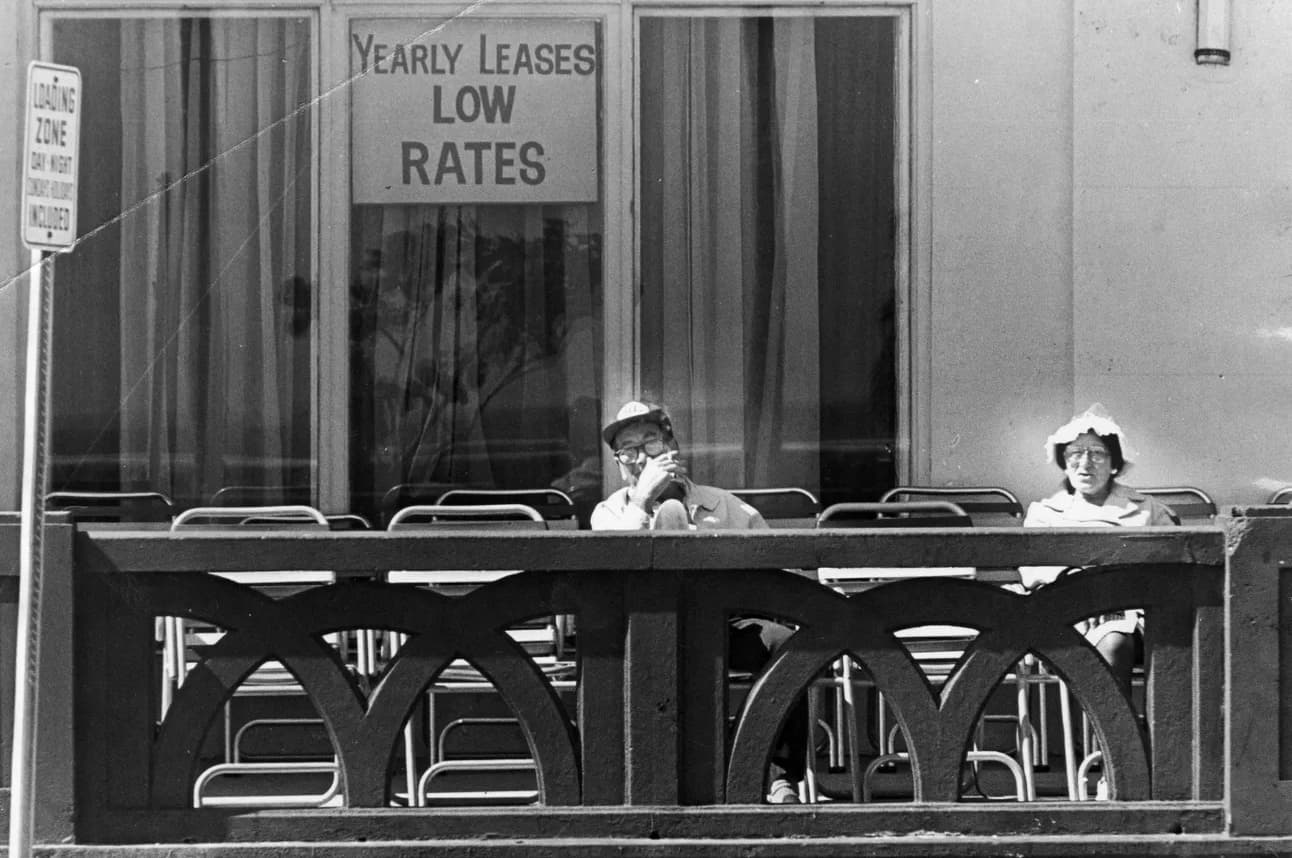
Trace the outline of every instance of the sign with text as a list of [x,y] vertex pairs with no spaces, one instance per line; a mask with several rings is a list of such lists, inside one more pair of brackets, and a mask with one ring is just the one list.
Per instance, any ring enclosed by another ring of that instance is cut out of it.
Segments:
[[78,68],[33,61],[29,66],[28,78],[21,208],[23,242],[31,249],[56,250],[70,248],[76,239],[78,155],[81,96],[81,78]]
[[354,203],[544,203],[596,201],[598,195],[597,92],[599,57],[595,22],[578,20],[454,20],[445,24],[422,20],[365,19],[353,21],[350,36],[350,69],[352,77],[352,198]]

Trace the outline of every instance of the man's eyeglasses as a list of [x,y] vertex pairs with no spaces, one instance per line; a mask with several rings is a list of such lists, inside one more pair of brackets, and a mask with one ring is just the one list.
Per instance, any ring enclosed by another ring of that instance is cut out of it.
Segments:
[[1064,459],[1067,464],[1072,465],[1080,461],[1081,457],[1085,455],[1092,464],[1103,464],[1109,461],[1110,457],[1110,453],[1106,450],[1082,447],[1070,447],[1064,449]]
[[633,465],[639,462],[643,454],[648,458],[652,458],[665,452],[668,448],[668,442],[661,439],[655,439],[643,443],[639,445],[622,447],[614,451],[613,455],[618,462],[624,465]]

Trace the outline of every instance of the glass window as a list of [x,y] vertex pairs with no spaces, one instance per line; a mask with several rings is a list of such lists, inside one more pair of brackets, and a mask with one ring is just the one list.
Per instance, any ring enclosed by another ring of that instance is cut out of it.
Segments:
[[644,395],[669,404],[695,479],[728,487],[795,485],[813,490],[825,501],[870,499],[893,484],[897,405],[896,378],[897,213],[896,196],[896,19],[892,17],[664,17],[640,20],[641,379]]
[[599,170],[600,27],[586,20],[453,20],[368,19],[352,21],[350,35],[351,111],[350,446],[352,507],[379,520],[409,501],[431,502],[450,487],[521,489],[557,487],[571,494],[586,516],[601,494],[598,433],[602,356],[602,218]]
[[314,303],[312,90],[310,21],[303,17],[137,18],[60,19],[53,23],[52,60],[80,66],[85,91],[81,135],[80,244],[57,261],[51,417],[54,489],[158,490],[184,505],[207,503],[222,487],[255,486],[266,499],[298,499],[309,491],[311,467],[311,323]]

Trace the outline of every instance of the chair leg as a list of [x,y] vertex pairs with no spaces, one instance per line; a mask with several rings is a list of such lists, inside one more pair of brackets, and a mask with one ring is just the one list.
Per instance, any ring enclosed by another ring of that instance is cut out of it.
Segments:
[[832,767],[841,768],[845,765],[844,757],[846,753],[845,742],[845,708],[842,687],[833,688],[832,698],[834,710],[834,722],[835,726],[834,743],[832,747]]
[[1087,755],[1082,761],[1077,770],[1077,801],[1088,801],[1088,796],[1086,792],[1086,781],[1088,780],[1090,768],[1094,763],[1102,761],[1102,751],[1094,750]]
[[[1037,684],[1037,708],[1038,736],[1037,753],[1033,763],[1035,767],[1048,767],[1050,751],[1049,747],[1048,710],[1048,695],[1047,691],[1048,683],[1042,679]],[[1038,674],[1043,674],[1043,668],[1038,664]]]
[[818,690],[815,686],[810,685],[805,692],[807,700],[808,715],[806,728],[807,734],[806,738],[804,778],[801,790],[801,799],[806,803],[817,803],[819,797],[816,777],[815,726],[819,720],[821,707]]
[[1035,749],[1035,733],[1030,714],[1030,691],[1028,677],[1029,666],[1021,662],[1016,669],[1016,690],[1018,757],[1022,772],[1025,799],[1033,802],[1036,798],[1035,773],[1034,769]]
[[[424,796],[420,790],[416,759],[415,740],[413,720],[417,717],[415,710],[403,727],[403,736],[405,771],[405,786],[408,796],[407,801],[409,807],[425,807]],[[397,632],[392,632],[386,636],[382,645],[386,659],[391,660],[407,640],[407,636]],[[374,669],[375,673],[376,640],[373,641]],[[430,763],[434,764],[434,752],[432,747]]]
[[405,723],[403,734],[405,765],[405,784],[408,794],[408,806],[413,807],[423,807],[422,797],[418,788],[413,728],[411,723]]
[[226,701],[222,708],[224,751],[224,763],[237,762],[238,753],[236,740],[233,735],[231,701]]
[[1069,690],[1064,682],[1060,681],[1058,685],[1058,691],[1063,733],[1065,775],[1069,799],[1074,801],[1079,799],[1077,784],[1076,753],[1074,731]]
[[864,797],[864,779],[860,765],[860,757],[858,715],[855,700],[855,690],[852,673],[852,660],[845,656],[842,665],[842,680],[841,695],[845,720],[847,756],[847,765],[851,781],[852,800],[857,803],[862,802]]
[[876,736],[877,746],[876,751],[879,756],[884,756],[893,752],[893,748],[888,745],[886,739],[888,732],[885,697],[882,692],[877,692],[877,707]]

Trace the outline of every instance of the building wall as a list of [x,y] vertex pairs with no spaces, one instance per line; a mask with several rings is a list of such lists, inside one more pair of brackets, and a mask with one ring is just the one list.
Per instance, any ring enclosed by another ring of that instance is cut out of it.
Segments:
[[1276,1],[1232,3],[1232,65],[1212,68],[1194,63],[1196,3],[1107,1],[939,0],[933,13],[932,405],[931,482],[999,483],[1030,499],[1052,491],[1060,474],[1043,462],[1042,441],[1052,429],[1096,400],[1103,403],[1128,432],[1136,455],[1127,482],[1143,485],[1196,484],[1223,504],[1263,502],[1275,487],[1292,484],[1292,460],[1278,444],[1292,418],[1292,256],[1289,176],[1292,171],[1292,115],[1286,107],[1292,76],[1292,5]]
[[[1292,132],[1286,93],[1292,90],[1292,3],[1276,0],[1232,2],[1232,65],[1210,68],[1194,63],[1195,0],[928,0],[917,6],[917,24],[929,34],[914,59],[917,90],[929,96],[916,107],[917,183],[928,188],[924,218],[929,242],[913,248],[929,275],[917,329],[929,332],[914,390],[926,405],[916,431],[915,480],[941,484],[1000,483],[1031,500],[1054,489],[1060,474],[1042,460],[1041,443],[1053,428],[1094,401],[1102,401],[1130,432],[1136,466],[1127,481],[1142,484],[1197,484],[1223,504],[1260,502],[1279,485],[1292,484],[1292,462],[1279,443],[1292,419]],[[18,26],[0,28],[0,114],[18,119],[0,143],[0,307],[0,507],[13,507],[18,498],[27,253],[18,239],[18,162],[25,67],[32,55],[34,12],[29,0],[0,0],[0,14]]]
[[1146,483],[1195,483],[1214,492],[1219,503],[1265,501],[1273,487],[1292,484],[1292,458],[1280,442],[1292,420],[1292,162],[1292,54],[1286,48],[1292,29],[1292,5],[1278,0],[1245,0],[1232,4],[1232,64],[1227,67],[1201,67],[1188,60],[1195,42],[1193,3],[1125,4],[1092,0],[1078,4],[1076,69],[1075,190],[1075,400],[1100,397],[1138,429],[1139,463],[1134,479]]
[[1070,0],[938,0],[932,7],[932,46],[928,72],[932,82],[931,151],[932,168],[931,357],[931,484],[1003,484],[1028,499],[1051,487],[1054,475],[1042,466],[1040,447],[1049,430],[1072,415],[1071,238],[1072,21]]

